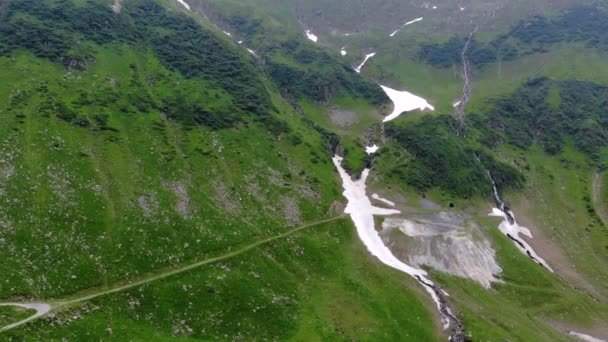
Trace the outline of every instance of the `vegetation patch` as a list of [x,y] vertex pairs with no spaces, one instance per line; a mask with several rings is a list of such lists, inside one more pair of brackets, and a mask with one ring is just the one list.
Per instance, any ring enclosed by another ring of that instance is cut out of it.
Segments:
[[[608,47],[608,11],[598,7],[581,5],[569,9],[556,18],[549,18],[538,15],[526,20],[522,20],[509,31],[488,42],[483,43],[473,39],[466,56],[470,63],[479,68],[487,64],[499,61],[511,61],[518,57],[541,52],[546,52],[553,45],[563,42],[585,42],[588,47],[595,47],[604,50]],[[467,39],[453,35],[447,42],[422,44],[418,52],[418,56],[422,61],[437,67],[444,68],[462,64],[462,51]]]
[[548,154],[555,155],[563,151],[567,138],[573,139],[576,147],[595,161],[600,161],[602,152],[608,142],[608,103],[606,99],[608,95],[608,87],[590,82],[578,81],[553,81],[547,78],[538,78],[526,82],[521,88],[511,95],[492,101],[493,105],[487,120],[482,120],[476,123],[484,135],[483,141],[490,147],[495,147],[501,143],[502,137],[509,143],[523,149],[528,149],[536,140]]
[[455,196],[467,198],[476,195],[490,194],[492,190],[491,181],[486,170],[490,170],[498,185],[506,187],[519,187],[523,182],[523,176],[513,168],[495,159],[490,154],[478,149],[464,138],[457,135],[457,123],[452,116],[441,115],[436,117],[425,116],[418,121],[404,125],[390,124],[386,129],[386,133],[408,152],[410,158],[392,170],[393,175],[420,191],[424,191],[437,187]]

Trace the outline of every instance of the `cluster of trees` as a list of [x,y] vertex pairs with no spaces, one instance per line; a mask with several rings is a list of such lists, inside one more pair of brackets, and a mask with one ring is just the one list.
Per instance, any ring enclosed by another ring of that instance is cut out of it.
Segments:
[[494,107],[487,120],[480,120],[474,124],[486,135],[485,142],[492,146],[498,142],[490,136],[498,137],[505,136],[508,142],[523,149],[528,148],[536,140],[548,154],[556,154],[562,151],[567,137],[572,137],[577,148],[594,159],[599,159],[600,149],[608,144],[608,88],[591,82],[579,81],[553,81],[547,78],[538,78],[526,82],[520,89],[510,96],[494,100]]
[[455,196],[466,198],[476,195],[483,195],[490,194],[492,190],[491,182],[486,171],[490,171],[500,187],[519,187],[523,182],[523,176],[514,168],[501,162],[496,161],[490,154],[472,148],[467,140],[457,135],[457,122],[452,116],[446,115],[426,116],[414,123],[402,126],[392,123],[386,127],[386,134],[408,151],[411,156],[410,160],[391,170],[392,174],[400,178],[406,183],[421,191],[425,191],[431,188],[439,188]]
[[527,44],[550,44],[565,41],[586,41],[590,46],[606,48],[608,45],[608,12],[599,7],[591,6],[576,6],[555,19],[549,19],[541,16],[537,16],[527,21],[520,22],[510,33],[510,35]]
[[[423,44],[418,53],[418,57],[425,62],[437,67],[444,68],[462,64],[462,54],[466,41],[465,39],[455,36],[442,44]],[[505,36],[488,44],[482,44],[473,39],[468,48],[466,57],[471,64],[477,67],[481,67],[486,64],[494,62],[499,59],[505,61],[512,60],[518,57],[519,53],[517,49],[506,41]]]
[[[266,64],[267,73],[285,96],[293,98],[307,97],[318,102],[328,102],[337,91],[343,91],[355,97],[368,99],[373,105],[382,105],[389,101],[386,94],[375,84],[361,77],[349,67],[322,50],[313,48],[295,39],[291,39],[272,48],[270,52],[270,58]],[[289,59],[294,63],[286,63],[272,58],[273,53]]]
[[[240,53],[210,31],[205,29],[193,19],[187,16],[169,12],[155,0],[139,0],[125,3],[121,15],[116,15],[107,4],[89,0],[83,5],[75,5],[71,0],[59,0],[51,2],[16,0],[11,2],[5,14],[0,20],[0,55],[9,55],[18,50],[27,50],[40,57],[81,69],[93,57],[88,53],[79,56],[77,51],[82,51],[82,41],[89,41],[100,45],[118,42],[123,42],[155,52],[162,64],[168,69],[177,71],[187,78],[204,78],[226,91],[233,105],[233,109],[213,113],[198,106],[180,106],[177,93],[162,109],[186,123],[195,123],[217,129],[230,127],[249,118],[263,123],[272,131],[283,131],[287,126],[272,115],[276,111],[258,70]],[[153,108],[151,104],[139,108]],[[175,107],[184,111],[177,114]]]
[[0,55],[7,55],[17,49],[26,49],[39,57],[59,61],[66,57],[69,51],[78,44],[79,37],[100,44],[108,43],[120,39],[134,40],[136,31],[130,30],[128,23],[124,18],[117,16],[105,5],[98,2],[90,1],[82,6],[75,6],[70,0],[58,0],[53,2],[52,6],[43,1],[31,1],[17,0],[11,2],[5,14],[0,20]]
[[[598,7],[586,6],[576,6],[555,19],[551,19],[541,16],[535,16],[528,20],[519,23],[509,32],[496,38],[489,43],[483,44],[473,40],[466,56],[472,64],[477,67],[500,60],[505,61],[512,60],[523,55],[546,51],[546,46],[552,44],[565,41],[585,41],[589,46],[604,48],[608,47],[608,12]],[[434,66],[444,68],[462,64],[461,54],[465,43],[465,38],[454,36],[446,42],[441,44],[423,44],[418,53],[418,57],[425,62]]]

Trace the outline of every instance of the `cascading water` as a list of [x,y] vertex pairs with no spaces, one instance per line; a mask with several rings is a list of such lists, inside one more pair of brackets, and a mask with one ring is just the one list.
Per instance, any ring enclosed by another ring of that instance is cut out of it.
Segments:
[[[462,342],[466,340],[463,324],[453,313],[446,300],[447,293],[427,278],[427,272],[421,269],[410,266],[398,259],[384,243],[375,227],[374,215],[382,216],[399,214],[400,210],[381,208],[372,205],[366,189],[366,180],[370,170],[369,166],[363,171],[360,180],[353,180],[342,166],[342,157],[335,155],[333,159],[334,164],[341,178],[344,190],[343,194],[348,202],[345,213],[349,214],[357,230],[359,237],[370,253],[379,259],[382,263],[405,273],[415,278],[425,289],[436,304],[441,317],[442,324],[444,331],[452,326],[452,334],[448,340],[452,342]],[[381,86],[395,105],[393,113],[385,118],[384,122],[392,120],[404,112],[414,110],[434,109],[426,100],[404,91],[400,92],[387,87]],[[378,146],[373,144],[366,149],[367,155],[372,155],[377,152]],[[390,205],[385,199],[383,203]]]
[[552,268],[540,257],[536,253],[531,246],[520,237],[521,233],[529,238],[533,238],[529,229],[518,225],[514,213],[505,204],[501,197],[496,183],[489,170],[486,170],[487,174],[491,181],[495,200],[498,208],[494,208],[490,216],[504,217],[504,221],[499,226],[499,230],[515,243],[518,249],[537,263],[552,272],[553,272]]

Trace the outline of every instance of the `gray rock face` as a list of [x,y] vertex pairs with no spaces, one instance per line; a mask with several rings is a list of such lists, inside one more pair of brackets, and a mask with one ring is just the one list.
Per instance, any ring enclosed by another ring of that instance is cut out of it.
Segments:
[[495,277],[503,271],[495,259],[495,252],[490,242],[477,225],[471,222],[467,222],[463,217],[449,213],[440,213],[429,215],[420,215],[407,219],[394,217],[386,219],[383,223],[381,235],[385,243],[398,258],[415,267],[427,266],[442,272],[473,280],[487,288],[491,287],[491,283],[499,280]]
[[351,111],[347,111],[339,109],[332,109],[328,114],[330,119],[333,124],[342,127],[350,127],[358,122],[358,117],[356,113]]

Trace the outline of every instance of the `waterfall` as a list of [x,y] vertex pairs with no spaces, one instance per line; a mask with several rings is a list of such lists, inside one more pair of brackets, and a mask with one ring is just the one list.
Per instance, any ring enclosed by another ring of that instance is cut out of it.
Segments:
[[[509,209],[502,199],[496,183],[490,171],[486,169],[486,172],[492,183],[494,198],[498,208],[494,208],[490,216],[502,217],[506,220],[499,225],[499,230],[513,242],[519,250],[540,265],[552,272],[553,272],[552,268],[540,257],[536,253],[530,245],[524,240],[520,236],[521,233],[531,239],[532,235],[529,229],[518,225],[513,211]],[[476,154],[478,161],[480,157]]]

